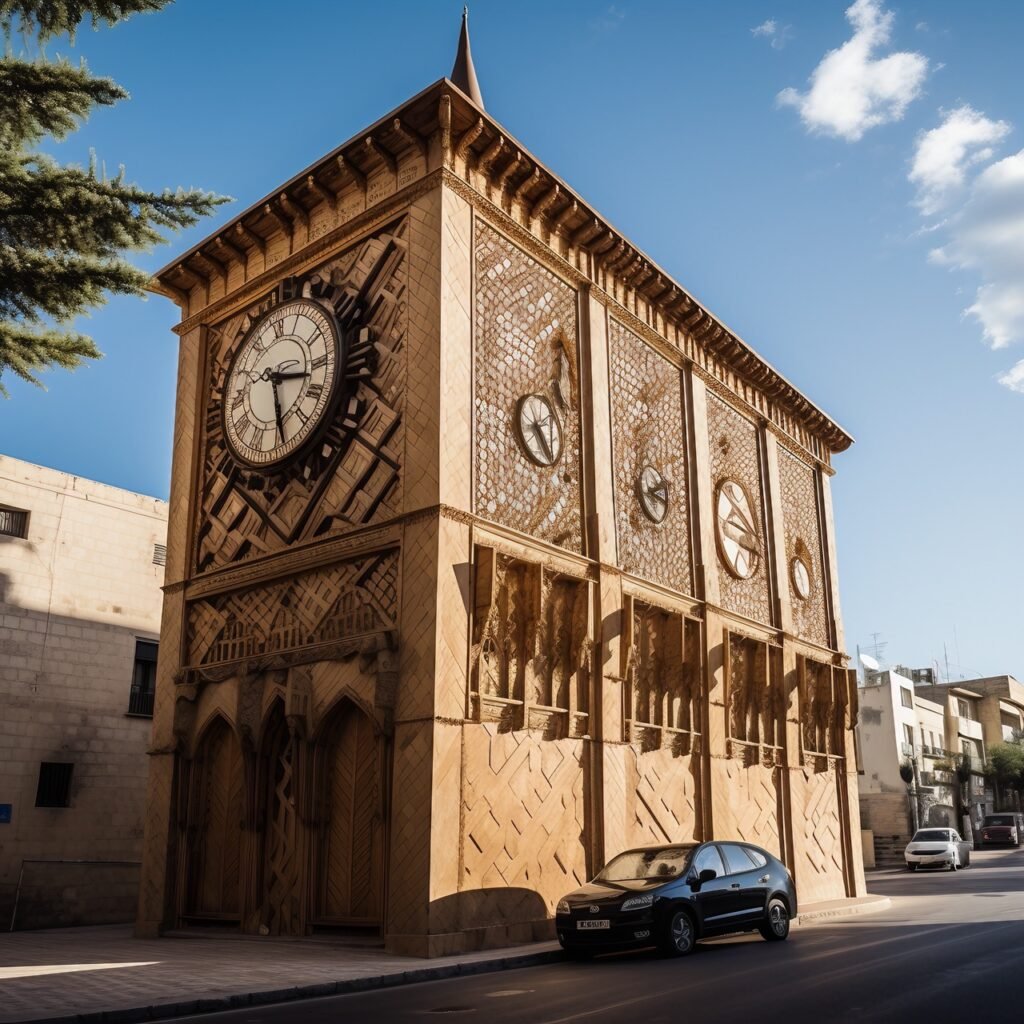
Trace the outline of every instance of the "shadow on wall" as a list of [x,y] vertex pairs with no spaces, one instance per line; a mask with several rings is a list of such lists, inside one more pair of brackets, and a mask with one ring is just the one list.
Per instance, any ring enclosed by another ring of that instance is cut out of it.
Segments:
[[[0,821],[0,932],[9,930],[13,918],[16,930],[83,924],[123,923],[135,919],[144,807],[150,718],[129,715],[136,629],[22,608],[15,600],[12,573],[0,569],[0,726],[0,805],[10,805],[10,821]],[[72,764],[65,805],[37,806],[40,764]],[[94,703],[71,699],[64,694],[70,680],[77,686],[98,682]],[[0,536],[0,567],[7,552]],[[114,679],[111,664],[119,666]]]
[[483,949],[555,938],[554,922],[542,897],[532,889],[511,886],[467,890],[430,902],[431,932],[463,932],[466,949]]

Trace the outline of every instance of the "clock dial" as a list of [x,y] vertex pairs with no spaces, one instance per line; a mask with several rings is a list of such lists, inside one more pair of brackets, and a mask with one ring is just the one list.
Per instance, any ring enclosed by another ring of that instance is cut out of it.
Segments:
[[645,466],[640,473],[637,483],[637,489],[642,510],[649,519],[655,523],[660,523],[665,519],[668,509],[668,484],[658,471],[650,466]]
[[740,579],[747,579],[753,576],[759,565],[761,546],[750,501],[742,485],[733,480],[725,479],[718,485],[716,503],[716,531],[720,556],[731,574]]
[[811,577],[809,567],[801,557],[797,556],[791,560],[790,565],[791,581],[796,594],[800,599],[805,600],[809,597],[811,590]]
[[562,439],[561,426],[556,414],[546,398],[536,393],[522,398],[519,403],[516,419],[516,425],[521,442],[528,456],[537,464],[543,466],[550,466],[558,462],[562,451]]
[[340,347],[335,323],[322,307],[311,301],[301,300],[278,306],[254,326],[240,346],[229,369],[224,398],[225,435],[236,458],[250,466],[266,468],[287,458],[312,436],[325,417],[338,390]]

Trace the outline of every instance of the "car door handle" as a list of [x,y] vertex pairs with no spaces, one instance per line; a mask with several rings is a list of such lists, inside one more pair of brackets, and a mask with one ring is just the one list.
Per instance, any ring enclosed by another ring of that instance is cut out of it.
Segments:
[[766,883],[770,880],[770,876],[768,874],[761,876],[758,880],[759,883]]
[[731,889],[737,889],[741,888],[741,884],[739,883],[732,883],[730,886]]

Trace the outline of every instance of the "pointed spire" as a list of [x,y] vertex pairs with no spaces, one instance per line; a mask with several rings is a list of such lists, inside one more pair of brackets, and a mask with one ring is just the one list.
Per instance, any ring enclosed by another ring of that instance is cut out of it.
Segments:
[[484,104],[471,55],[468,26],[468,7],[464,7],[457,54],[451,74],[451,81],[476,104],[479,109],[484,110]]

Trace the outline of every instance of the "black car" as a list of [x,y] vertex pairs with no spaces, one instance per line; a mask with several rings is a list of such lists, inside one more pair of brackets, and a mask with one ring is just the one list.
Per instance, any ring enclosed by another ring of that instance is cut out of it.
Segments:
[[632,849],[613,858],[591,882],[566,895],[557,906],[556,925],[559,941],[569,955],[586,956],[600,952],[655,945],[668,955],[680,956],[690,953],[698,939],[730,933],[757,931],[769,942],[787,939],[791,920],[798,914],[794,880],[785,866],[767,851],[744,842],[715,842],[680,844]]

